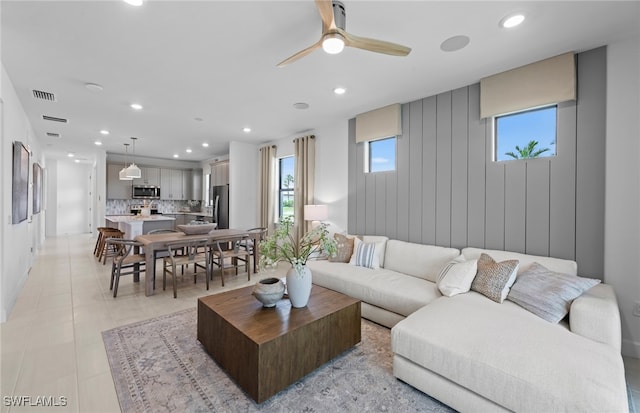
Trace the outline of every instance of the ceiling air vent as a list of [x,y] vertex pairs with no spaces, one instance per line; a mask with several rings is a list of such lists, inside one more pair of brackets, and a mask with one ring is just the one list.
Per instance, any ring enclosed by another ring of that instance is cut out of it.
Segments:
[[56,102],[55,95],[52,93],[38,90],[34,89],[33,94],[34,98],[49,101]]
[[55,138],[59,138],[62,136],[58,133],[50,132],[48,132],[46,133],[47,137]]
[[44,115],[41,117],[45,120],[57,122],[63,123],[67,123],[68,121],[67,119],[55,117],[50,116],[46,115]]

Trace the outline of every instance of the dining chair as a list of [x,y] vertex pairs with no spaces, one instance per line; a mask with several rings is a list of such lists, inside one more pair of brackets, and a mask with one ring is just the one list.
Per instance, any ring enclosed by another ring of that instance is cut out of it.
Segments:
[[[179,233],[180,231],[172,229],[155,229],[147,232],[147,234],[170,233]],[[166,250],[160,250],[158,251],[154,251],[154,260],[156,260],[160,258],[168,257],[170,253]],[[153,287],[155,290],[155,274],[153,274]],[[181,268],[182,274],[184,274],[184,264]],[[184,251],[181,252],[184,253]]]
[[105,242],[116,251],[112,264],[110,286],[110,290],[113,290],[113,298],[117,297],[117,293],[119,284],[120,277],[124,275],[135,274],[139,275],[140,273],[145,272],[145,255],[132,251],[133,248],[142,246],[142,244],[135,241],[117,238],[110,238]]
[[[221,238],[216,240],[210,244],[211,250],[211,276],[213,276],[213,266],[217,266],[221,276],[222,287],[224,284],[224,271],[234,267],[236,276],[238,273],[238,267],[243,263],[248,276],[249,281],[252,273],[249,269],[250,256],[251,257],[246,241],[251,237],[248,235],[240,236]],[[230,249],[229,245],[234,245]]]
[[206,285],[206,289],[209,290],[209,282],[211,271],[208,243],[211,242],[206,238],[202,239],[179,241],[172,242],[167,244],[168,256],[163,258],[163,290],[166,290],[166,279],[167,273],[171,274],[173,283],[173,292],[174,298],[177,298],[177,266],[182,266],[190,264],[194,264],[194,284],[196,283],[198,272],[198,268],[202,268],[205,272]]
[[[249,234],[249,238],[238,242],[240,247],[244,247],[248,251],[251,256],[253,256],[253,252],[254,247],[259,248],[260,242],[266,238],[268,232],[267,228],[261,227],[247,229],[247,233]],[[257,267],[258,263],[254,261],[253,266],[254,272],[257,272]]]

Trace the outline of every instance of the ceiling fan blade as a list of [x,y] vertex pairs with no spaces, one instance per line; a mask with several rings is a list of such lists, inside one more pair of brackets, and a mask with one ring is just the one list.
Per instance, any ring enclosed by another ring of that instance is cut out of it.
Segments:
[[277,67],[281,68],[309,54],[315,50],[316,49],[321,47],[322,41],[320,40],[311,46],[296,53],[288,58],[277,64]]
[[315,2],[322,20],[323,25],[322,30],[323,35],[327,30],[336,27],[335,24],[333,8],[331,0],[315,0]]
[[348,46],[384,54],[399,56],[405,56],[409,54],[411,50],[411,48],[401,45],[389,42],[361,37],[353,35],[339,28],[336,28],[337,32],[341,34],[345,39],[345,44]]

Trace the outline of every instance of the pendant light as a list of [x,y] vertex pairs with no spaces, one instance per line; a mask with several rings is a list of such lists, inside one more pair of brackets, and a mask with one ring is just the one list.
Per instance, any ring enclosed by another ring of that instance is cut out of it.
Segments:
[[126,166],[128,154],[128,148],[129,144],[125,142],[125,159],[124,164],[122,169],[119,173],[119,179],[129,181],[133,180],[133,178],[127,177],[126,174],[127,164]]
[[136,137],[130,137],[133,142],[133,161],[131,165],[126,169],[126,176],[130,178],[141,178],[141,172],[140,168],[136,166],[135,161],[135,143],[137,139]]

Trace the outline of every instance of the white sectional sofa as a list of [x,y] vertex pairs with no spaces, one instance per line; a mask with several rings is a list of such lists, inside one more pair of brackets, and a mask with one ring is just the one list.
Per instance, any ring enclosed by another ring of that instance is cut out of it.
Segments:
[[380,268],[374,269],[323,260],[309,261],[314,283],[362,300],[362,316],[390,328],[394,361],[393,373],[396,377],[459,411],[576,412],[628,412],[628,404],[623,362],[620,354],[621,338],[619,311],[612,287],[600,283],[572,302],[568,318],[558,323],[550,323],[507,299],[499,304],[474,291],[447,297],[442,295],[436,284],[439,272],[451,259],[466,260],[477,259],[483,251],[498,261],[514,259],[519,261],[518,274],[528,269],[534,261],[558,273],[577,275],[577,264],[571,261],[500,251],[471,248],[457,249],[409,243],[380,237],[363,236],[363,242],[376,242],[381,251]]

